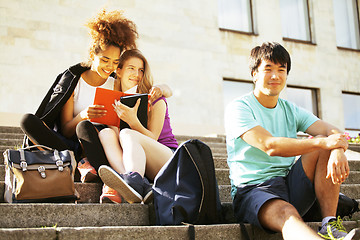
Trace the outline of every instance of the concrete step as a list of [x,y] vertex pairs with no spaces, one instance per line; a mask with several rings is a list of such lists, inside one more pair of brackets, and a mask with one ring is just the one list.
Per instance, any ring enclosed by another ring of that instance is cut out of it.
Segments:
[[[177,226],[114,226],[92,227],[61,227],[31,228],[0,228],[0,240],[19,239],[35,240],[52,239],[60,240],[97,239],[107,240],[118,239],[130,240],[137,239],[157,240],[178,239],[182,239],[186,240],[191,239],[190,234],[190,230],[188,225],[181,225]],[[215,225],[194,225],[194,239],[208,240],[213,239],[242,240],[246,239],[242,232],[239,224],[219,224]],[[270,234],[256,227],[246,224],[244,225],[251,240],[279,240],[283,239],[281,233]],[[345,228],[349,231],[360,226],[356,221],[348,221],[344,223]],[[317,222],[311,222],[306,224],[316,231],[321,224]]]
[[[16,204],[0,203],[0,211],[2,214],[2,218],[0,218],[0,228],[43,227],[51,227],[56,225],[58,227],[75,227],[98,226],[119,226],[142,225],[155,225],[155,212],[153,204],[146,205],[142,204],[130,204],[126,203],[118,204],[102,204],[96,203],[80,204],[38,203]],[[232,203],[222,203],[222,207],[224,219],[223,224],[236,223],[232,208]],[[68,214],[72,212],[70,220]],[[114,213],[107,214],[112,211]],[[19,214],[21,211],[24,214]],[[16,222],[12,220],[17,219]]]
[[[112,239],[121,237],[121,239],[189,239],[188,226],[169,226],[165,227],[151,226],[155,223],[153,205],[131,204],[98,204],[102,186],[102,183],[88,183],[84,184],[76,182],[75,186],[81,197],[77,204],[12,204],[0,203],[1,216],[0,221],[0,239],[38,239]],[[230,195],[229,172],[226,160],[226,145],[224,136],[205,137],[176,135],[176,137],[180,143],[189,139],[198,139],[206,143],[212,150],[216,172],[226,224],[219,225],[195,226],[195,239],[244,239],[238,224],[232,224],[236,222],[233,214]],[[351,171],[349,179],[341,187],[341,192],[352,198],[360,199],[360,152],[360,145],[351,145],[346,153],[349,161]],[[20,128],[6,127],[0,127],[0,153],[7,148],[12,148],[22,144],[23,133]],[[282,239],[281,234],[271,235],[253,226],[246,225],[251,239]],[[344,224],[349,230],[358,226],[356,221],[345,221]],[[0,181],[0,202],[3,202],[4,181]],[[4,179],[4,169],[3,164],[0,168],[0,180]],[[316,231],[320,223],[307,223]],[[352,220],[360,220],[360,213],[355,213]],[[20,220],[18,216],[25,216]]]
[[[129,240],[138,239],[157,240],[180,239],[186,240],[191,239],[188,225],[182,225],[178,226],[119,226],[111,227],[107,226],[101,227],[62,227],[40,228],[18,228],[0,229],[0,240],[24,239],[31,240],[46,240],[50,239],[63,240],[73,240],[84,239],[91,240],[95,239],[110,240],[116,239]],[[242,235],[240,229],[239,224],[227,224],[225,225],[197,225],[194,227],[195,235],[195,239],[200,239],[204,240],[213,239],[241,240],[245,239]]]
[[0,203],[0,210],[1,214],[0,223],[0,228],[17,228],[50,227],[54,226],[61,227],[108,226],[144,226],[150,224],[149,205],[139,204],[55,204],[30,204],[14,204]]
[[24,139],[0,139],[1,143],[0,147],[3,148],[7,148],[16,149],[22,146],[23,140]]
[[0,132],[0,141],[2,141],[8,139],[15,139],[22,140],[24,136],[24,134],[22,133],[8,133]]
[[0,126],[0,133],[23,133],[20,127],[3,126],[2,126]]
[[197,139],[207,144],[212,143],[225,143],[225,136],[212,136],[208,137],[204,136],[196,136],[180,135],[176,135],[175,137],[178,141],[180,143],[184,142],[191,139]]

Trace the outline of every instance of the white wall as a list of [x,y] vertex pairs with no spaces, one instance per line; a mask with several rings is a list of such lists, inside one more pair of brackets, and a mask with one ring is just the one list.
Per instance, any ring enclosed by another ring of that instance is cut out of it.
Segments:
[[0,0],[0,125],[10,125],[17,126],[19,117],[26,112],[34,112],[58,73],[70,66],[87,58],[88,38],[84,23],[104,6],[108,9],[123,9],[125,15],[137,24],[140,36],[138,46],[149,60],[156,83],[166,83],[173,89],[174,95],[169,100],[171,119],[175,133],[192,135],[223,134],[223,98],[222,81],[223,77],[246,80],[250,80],[247,60],[251,48],[265,41],[278,41],[286,47],[292,56],[293,65],[288,82],[293,85],[320,88],[320,100],[321,116],[326,120],[340,127],[344,125],[341,94],[342,90],[360,92],[360,52],[336,49],[335,29],[333,17],[332,1],[324,0],[311,0],[310,4],[313,14],[312,23],[315,30],[315,45],[291,42],[282,40],[279,0],[254,0],[258,35],[247,35],[219,30],[217,22],[217,0],[154,0],[150,1],[144,0],[101,0],[74,1],[66,0]]

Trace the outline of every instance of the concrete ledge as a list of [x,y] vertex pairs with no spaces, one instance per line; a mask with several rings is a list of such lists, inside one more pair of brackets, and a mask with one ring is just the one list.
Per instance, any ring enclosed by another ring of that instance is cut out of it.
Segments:
[[[3,228],[0,229],[0,240],[11,239],[31,239],[41,240],[46,239],[69,240],[88,239],[86,240],[99,239],[105,240],[120,239],[130,240],[137,239],[157,240],[168,239],[190,239],[190,235],[189,226],[185,225],[179,226],[114,226],[92,227],[61,227],[39,228],[11,228],[7,229]],[[225,239],[230,240],[234,239],[241,240],[245,240],[245,238],[241,231],[240,224],[234,224],[212,225],[194,225],[195,235],[195,239],[207,240],[214,239]],[[247,233],[252,240],[281,240],[282,236],[281,233],[271,234],[257,227],[245,223],[245,226]],[[349,231],[360,226],[356,221],[347,221],[343,223],[345,228]],[[320,222],[310,222],[306,223],[316,232],[321,224]]]
[[149,240],[170,239],[189,239],[188,226],[168,226],[164,227],[156,226],[144,226],[140,227],[136,226],[130,226],[126,227],[111,227],[91,228],[87,227],[77,228],[62,228],[58,229],[58,240],[62,240],[95,239],[107,240],[120,239],[124,240],[145,239]]
[[[240,240],[245,239],[243,235],[242,237],[240,226],[239,224],[228,224],[224,225],[196,225],[195,228],[195,239],[209,240],[214,239],[225,239],[229,240],[232,239],[236,239]],[[247,228],[251,228],[250,224]],[[250,238],[252,239],[251,235]]]
[[360,153],[360,144],[349,144],[349,148],[348,149],[353,151],[358,152]]
[[[189,226],[185,225],[179,226],[115,226],[93,227],[64,227],[42,228],[20,228],[0,229],[0,240],[4,239],[32,239],[41,240],[46,239],[69,240],[88,239],[86,240],[99,239],[105,240],[120,239],[130,240],[137,239],[163,240],[172,239],[190,239],[189,230]],[[234,239],[241,240],[245,240],[245,238],[241,231],[240,224],[234,224],[210,225],[194,225],[195,235],[195,239],[207,240],[214,239],[225,239],[230,240]],[[270,234],[263,230],[257,227],[245,224],[245,228],[251,240],[281,240],[282,236],[281,233]],[[345,228],[349,231],[360,226],[356,221],[346,221],[344,224]],[[311,227],[316,232],[321,223],[319,222],[310,222],[306,224]]]
[[18,240],[22,239],[31,240],[57,240],[57,230],[54,228],[30,228],[26,229],[20,228],[11,228],[5,229],[7,228],[3,228],[1,229],[0,230],[0,240]]
[[0,208],[1,215],[0,222],[0,228],[18,228],[51,227],[55,226],[62,227],[73,227],[96,226],[128,226],[135,225],[140,226],[149,225],[149,214],[148,205],[138,204],[11,204],[1,203]]

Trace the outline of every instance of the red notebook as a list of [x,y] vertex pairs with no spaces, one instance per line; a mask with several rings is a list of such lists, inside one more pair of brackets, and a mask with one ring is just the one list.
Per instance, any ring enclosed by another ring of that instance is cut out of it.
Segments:
[[[101,88],[97,88],[96,91],[94,101],[94,105],[103,105],[107,111],[107,113],[104,117],[96,118],[91,119],[91,122],[94,122],[114,126],[122,128],[129,126],[120,126],[120,120],[115,111],[113,105],[116,100],[120,100],[123,104],[128,105],[127,102],[121,100],[122,97],[129,96],[133,97],[137,100],[140,96],[142,99],[138,111],[138,117],[141,123],[147,128],[147,111],[148,107],[147,98],[148,98],[147,94],[130,94],[118,91]],[[147,107],[144,107],[144,103],[145,105]],[[128,107],[133,107],[132,105]]]

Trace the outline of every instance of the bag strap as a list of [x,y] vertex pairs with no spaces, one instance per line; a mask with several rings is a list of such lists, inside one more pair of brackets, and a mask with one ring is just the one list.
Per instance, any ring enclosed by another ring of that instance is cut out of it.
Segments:
[[34,148],[38,148],[39,147],[54,152],[54,156],[56,165],[57,166],[59,171],[62,172],[64,168],[63,169],[64,164],[61,158],[58,150],[42,145],[34,145],[28,147],[22,148],[18,150],[20,154],[20,167],[21,167],[23,172],[27,171],[27,164],[25,156],[25,150],[30,150]]
[[61,159],[60,154],[59,156],[59,151],[55,149],[54,151],[54,155],[56,163],[56,167],[57,166],[59,171],[62,172],[63,170],[63,166],[64,164],[62,160]]
[[197,171],[198,172],[202,187],[202,196],[200,201],[199,214],[196,220],[196,222],[197,222],[204,217],[204,213],[202,210],[205,206],[204,207],[205,193],[207,192],[208,186],[207,188],[208,181],[205,181],[203,178],[202,172],[204,172],[203,166],[200,162],[200,167],[198,161],[196,161],[196,160],[191,153],[194,153],[194,151],[198,151],[198,149],[196,147],[194,150],[194,147],[192,143],[192,140],[189,140],[183,145],[190,158],[194,165]]
[[[218,218],[216,208],[216,199],[215,186],[214,179],[211,179],[212,176],[210,172],[208,172],[215,169],[208,169],[208,166],[204,162],[203,158],[208,158],[213,161],[211,154],[207,155],[201,155],[200,148],[205,148],[211,153],[210,148],[204,143],[196,139],[192,139],[186,143],[186,149],[189,155],[192,159],[199,173],[201,181],[203,185],[203,192],[201,202],[201,207],[199,210],[199,214],[197,220],[197,222],[205,219],[211,222],[218,221]],[[193,157],[191,153],[194,153],[197,152],[200,158]]]
[[23,172],[27,171],[27,163],[25,157],[24,149],[19,149],[20,157],[20,167],[21,167]]
[[24,148],[19,149],[19,150],[23,149],[21,150],[30,150],[36,148],[40,148],[45,149],[51,151],[52,151],[56,150],[49,147],[42,145],[31,145],[33,146],[29,146]]

